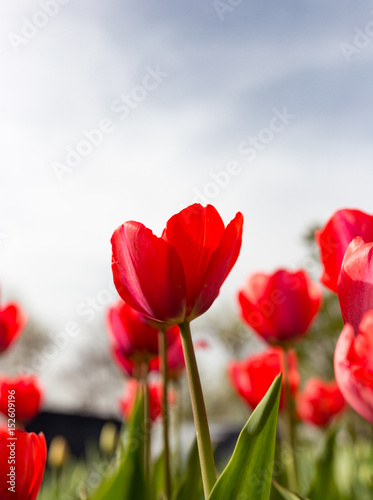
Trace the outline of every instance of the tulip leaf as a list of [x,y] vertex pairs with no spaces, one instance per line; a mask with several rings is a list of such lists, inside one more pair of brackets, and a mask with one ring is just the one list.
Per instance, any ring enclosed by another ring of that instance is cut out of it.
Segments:
[[273,481],[273,485],[275,489],[280,495],[284,500],[309,500],[305,498],[304,498],[280,485],[280,484],[275,481]]
[[173,500],[197,500],[201,498],[203,492],[201,471],[198,450],[197,441],[195,440],[190,451],[184,475],[173,496]]
[[143,396],[138,394],[125,442],[125,451],[119,461],[119,466],[108,476],[104,479],[99,487],[89,498],[89,500],[111,500],[115,499],[126,500],[133,500],[137,498],[143,500],[148,500],[149,497],[143,471],[142,456],[142,442],[144,438],[143,424],[144,416],[144,400]]
[[321,498],[326,498],[329,500],[338,500],[340,497],[335,483],[333,466],[334,462],[334,455],[335,441],[338,427],[334,427],[327,436],[324,448],[317,462],[314,479],[308,497],[309,495],[310,500],[318,500]]
[[164,465],[164,454],[163,451],[154,463],[152,468],[150,489],[151,491],[151,500],[158,500],[160,497],[160,495],[164,488],[164,483],[165,479],[164,476],[165,472]]
[[280,374],[275,380],[265,396],[253,412],[239,437],[233,454],[230,461],[218,480],[209,496],[209,500],[233,499],[252,500],[266,500],[270,498],[275,447],[278,414],[282,377]]

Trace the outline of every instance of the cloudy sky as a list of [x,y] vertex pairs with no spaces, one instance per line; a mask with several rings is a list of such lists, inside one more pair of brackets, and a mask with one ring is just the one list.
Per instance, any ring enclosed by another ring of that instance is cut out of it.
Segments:
[[[300,239],[309,224],[326,221],[335,209],[346,206],[373,212],[372,198],[373,172],[372,116],[373,2],[330,1],[326,2],[230,0],[136,2],[123,0],[22,0],[0,4],[1,33],[0,128],[2,164],[0,190],[0,283],[4,299],[19,298],[27,311],[52,333],[63,329],[69,321],[84,323],[89,316],[81,314],[91,297],[102,303],[116,298],[110,288],[110,235],[119,224],[130,219],[141,221],[159,233],[170,216],[195,200],[213,203],[227,223],[239,209],[245,215],[245,235],[241,256],[226,284],[219,300],[234,307],[234,293],[250,272],[285,266],[292,268],[303,265],[305,252]],[[102,319],[102,309],[97,311],[97,321]]]

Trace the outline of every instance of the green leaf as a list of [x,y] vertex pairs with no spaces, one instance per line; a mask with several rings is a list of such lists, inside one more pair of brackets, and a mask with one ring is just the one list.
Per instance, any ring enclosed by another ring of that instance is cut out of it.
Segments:
[[150,488],[151,494],[151,500],[158,500],[160,497],[164,487],[164,476],[165,472],[164,467],[164,453],[162,452],[155,462],[152,468],[151,479],[151,484]]
[[125,451],[122,455],[119,465],[109,476],[104,479],[99,487],[89,498],[91,500],[133,500],[135,499],[148,500],[149,497],[143,471],[143,461],[142,445],[144,437],[143,425],[144,417],[144,400],[143,395],[138,395],[134,410],[132,416],[126,441]]
[[275,380],[265,396],[250,417],[239,437],[233,454],[230,461],[215,485],[210,495],[209,500],[234,499],[239,500],[269,500],[271,488],[278,414],[282,378],[280,374]]
[[275,489],[280,494],[283,499],[288,500],[308,500],[289,490],[285,488],[275,481],[273,481],[273,485]]
[[195,440],[190,451],[184,475],[179,485],[177,486],[173,495],[173,500],[197,500],[201,497],[203,492],[201,471],[198,450],[197,441]]
[[334,453],[335,441],[338,427],[331,429],[331,430],[327,436],[326,442],[322,453],[317,462],[314,479],[308,497],[309,495],[310,500],[318,500],[322,498],[326,498],[329,500],[338,500],[340,496],[335,484],[333,467],[334,461]]

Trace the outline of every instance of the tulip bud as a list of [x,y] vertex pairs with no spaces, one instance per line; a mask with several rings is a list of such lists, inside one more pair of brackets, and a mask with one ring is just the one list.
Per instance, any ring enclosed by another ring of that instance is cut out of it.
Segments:
[[119,436],[117,428],[115,424],[111,422],[108,422],[103,425],[100,435],[99,442],[99,447],[101,451],[104,455],[108,455],[112,454],[115,450],[118,442]]
[[267,342],[276,345],[292,342],[305,334],[320,308],[321,302],[321,289],[317,284],[312,282],[304,271],[291,272],[281,269],[272,274],[258,273],[251,276],[246,285],[239,293],[238,297],[240,305],[242,318],[257,334]]
[[68,460],[70,455],[69,446],[64,436],[58,435],[53,438],[50,445],[48,455],[48,465],[53,469],[60,469],[66,464]]

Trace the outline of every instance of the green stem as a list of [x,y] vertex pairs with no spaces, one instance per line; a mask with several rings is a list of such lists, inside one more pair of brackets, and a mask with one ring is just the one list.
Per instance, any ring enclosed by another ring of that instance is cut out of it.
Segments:
[[150,408],[149,386],[148,383],[148,364],[144,363],[141,368],[141,378],[142,388],[144,396],[144,427],[143,425],[144,433],[144,474],[147,481],[149,481],[150,477],[150,468],[151,446],[151,431]]
[[176,397],[176,405],[174,415],[174,424],[173,433],[175,441],[175,455],[176,459],[175,470],[177,475],[179,475],[181,470],[181,431],[182,415],[183,411],[182,407],[181,390],[180,379],[173,380],[173,387],[175,391]]
[[288,355],[288,351],[285,347],[284,352],[284,374],[285,396],[285,401],[284,410],[287,428],[287,433],[288,443],[290,447],[290,458],[288,472],[289,488],[295,492],[298,490],[297,482],[297,473],[294,453],[295,447],[295,431],[293,415],[293,401],[291,392],[290,373]]
[[188,379],[194,419],[196,431],[197,442],[200,460],[202,477],[205,499],[208,499],[210,493],[216,481],[216,472],[209,429],[202,389],[192,340],[189,322],[187,321],[179,325],[182,341]]
[[169,418],[168,395],[168,374],[167,355],[166,330],[160,330],[159,335],[159,348],[161,360],[161,367],[163,378],[163,389],[162,406],[163,428],[164,450],[164,462],[165,484],[165,490],[166,500],[171,500],[171,489],[170,458],[169,451]]

